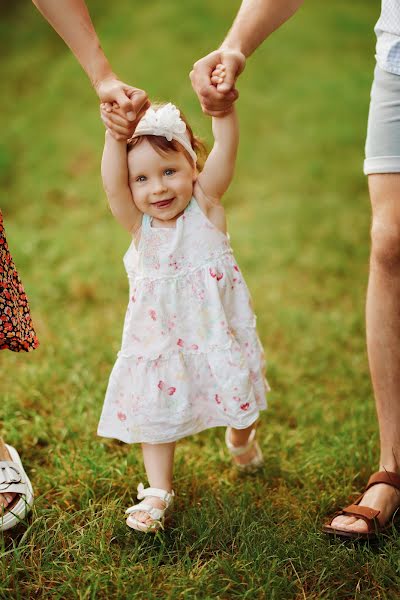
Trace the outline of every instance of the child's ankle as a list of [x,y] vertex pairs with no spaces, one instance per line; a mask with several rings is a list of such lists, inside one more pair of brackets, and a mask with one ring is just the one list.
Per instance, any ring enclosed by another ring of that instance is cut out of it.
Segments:
[[172,486],[172,482],[170,482],[160,479],[162,480],[157,480],[156,483],[150,483],[149,481],[149,487],[162,490],[169,493],[172,493],[173,488]]
[[247,444],[250,435],[255,425],[249,427],[244,429],[237,429],[231,428],[229,438],[232,444],[237,447],[244,446]]

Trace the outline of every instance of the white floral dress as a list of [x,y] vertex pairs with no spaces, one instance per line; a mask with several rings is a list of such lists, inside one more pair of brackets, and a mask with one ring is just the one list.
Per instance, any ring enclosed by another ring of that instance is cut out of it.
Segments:
[[264,357],[256,330],[249,292],[234,258],[228,237],[216,228],[203,213],[193,197],[184,213],[177,220],[175,228],[153,228],[149,215],[143,215],[140,241],[137,250],[133,242],[123,258],[130,284],[129,302],[124,325],[122,346],[111,374],[98,430],[100,436],[116,438],[125,442],[165,443],[217,426],[248,427],[257,419],[260,409],[266,408],[266,392],[268,388],[264,375]]

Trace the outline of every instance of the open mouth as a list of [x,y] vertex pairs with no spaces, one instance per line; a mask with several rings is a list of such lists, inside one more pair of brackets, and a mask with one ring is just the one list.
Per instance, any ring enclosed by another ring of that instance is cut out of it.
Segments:
[[153,203],[153,207],[154,206],[160,209],[166,208],[170,206],[174,199],[175,198],[170,198],[172,199],[168,199]]

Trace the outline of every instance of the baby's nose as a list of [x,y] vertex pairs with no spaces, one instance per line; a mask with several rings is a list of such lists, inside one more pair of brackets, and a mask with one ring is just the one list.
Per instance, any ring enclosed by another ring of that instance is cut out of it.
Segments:
[[166,186],[162,179],[155,181],[153,187],[153,193],[156,194],[163,192],[166,190]]

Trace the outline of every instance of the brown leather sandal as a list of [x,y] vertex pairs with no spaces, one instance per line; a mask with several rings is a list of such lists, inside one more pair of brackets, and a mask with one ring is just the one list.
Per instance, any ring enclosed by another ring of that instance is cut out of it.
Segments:
[[[397,473],[385,471],[381,471],[373,474],[370,478],[363,494],[357,498],[354,503],[335,514],[330,521],[323,526],[323,532],[333,535],[360,540],[370,540],[377,537],[377,535],[386,531],[392,527],[393,519],[398,510],[397,508],[384,526],[380,524],[377,518],[381,511],[358,505],[364,496],[365,492],[374,485],[383,483],[395,488],[400,492],[400,477]],[[333,519],[340,515],[352,516],[365,521],[367,525],[368,532],[358,532],[341,529],[331,526]]]

